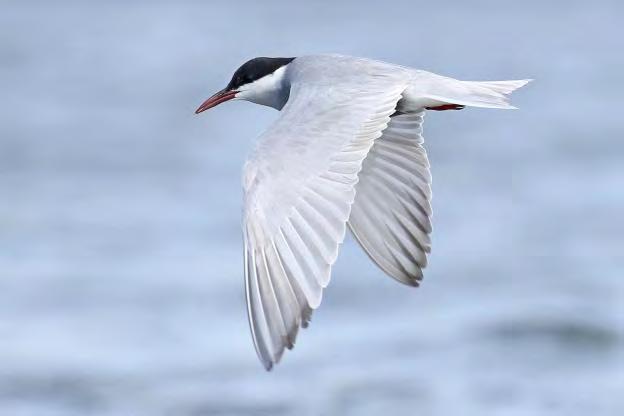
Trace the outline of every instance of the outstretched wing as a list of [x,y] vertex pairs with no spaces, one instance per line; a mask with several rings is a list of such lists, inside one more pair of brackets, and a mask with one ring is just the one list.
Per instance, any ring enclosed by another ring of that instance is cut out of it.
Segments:
[[[306,326],[312,311],[321,303],[322,289],[328,284],[331,267],[337,257],[339,245],[343,240],[354,197],[358,173],[374,141],[386,127],[407,84],[403,77],[396,74],[379,72],[349,82],[342,80],[331,83],[307,79],[305,84],[294,82],[291,86],[290,97],[279,118],[260,138],[245,167],[244,178],[245,199],[244,210],[245,270],[247,304],[250,326],[256,350],[266,370],[279,361],[285,348],[293,348],[299,326]],[[300,74],[293,79],[301,79],[307,74]]]
[[426,152],[423,146],[422,127],[424,110],[415,113],[399,114],[392,117],[390,122],[380,138],[376,140],[363,163],[356,189],[356,196],[348,224],[352,232],[362,247],[375,263],[390,276],[405,284],[416,286],[423,276],[422,270],[427,264],[427,255],[430,251],[431,215],[431,176]]

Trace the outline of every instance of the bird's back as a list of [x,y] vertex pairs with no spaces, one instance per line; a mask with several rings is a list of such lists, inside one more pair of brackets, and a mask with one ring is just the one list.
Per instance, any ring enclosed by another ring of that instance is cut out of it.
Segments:
[[400,66],[370,59],[334,54],[323,54],[321,55],[309,55],[297,57],[289,66],[288,75],[291,82],[322,84],[332,88],[339,88],[346,85],[352,86],[357,84],[361,89],[366,89],[366,83],[372,83],[381,78],[394,78],[398,82],[403,82],[412,77],[415,70]]
[[507,96],[516,89],[525,85],[530,80],[498,81],[464,81],[422,70],[371,59],[332,54],[302,56],[295,59],[289,67],[288,75],[291,83],[310,83],[324,85],[328,88],[342,88],[365,91],[372,84],[381,78],[399,84],[407,83],[397,110],[406,113],[417,112],[423,109],[457,109],[466,106],[507,109],[515,108],[509,104]]

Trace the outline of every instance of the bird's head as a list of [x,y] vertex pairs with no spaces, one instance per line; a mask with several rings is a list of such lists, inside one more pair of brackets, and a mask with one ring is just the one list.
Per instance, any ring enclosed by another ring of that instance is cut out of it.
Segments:
[[227,86],[210,97],[194,112],[198,114],[222,103],[234,99],[240,99],[277,108],[281,108],[285,102],[283,89],[284,83],[284,75],[286,66],[296,58],[276,58],[258,57],[248,61],[236,70]]

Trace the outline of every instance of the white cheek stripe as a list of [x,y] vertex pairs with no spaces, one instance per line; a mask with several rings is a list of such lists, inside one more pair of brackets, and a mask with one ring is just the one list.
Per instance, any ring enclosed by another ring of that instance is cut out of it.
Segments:
[[245,100],[259,104],[275,107],[282,101],[284,76],[286,71],[286,65],[279,68],[275,71],[251,83],[243,85],[239,90],[240,92],[236,95],[236,99],[240,99]]

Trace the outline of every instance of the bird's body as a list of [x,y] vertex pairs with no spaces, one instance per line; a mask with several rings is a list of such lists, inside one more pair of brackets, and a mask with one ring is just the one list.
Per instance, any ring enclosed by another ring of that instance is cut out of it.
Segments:
[[197,111],[202,111],[228,99],[243,99],[281,110],[282,114],[260,138],[245,165],[243,183],[245,193],[244,220],[246,295],[251,330],[258,355],[267,369],[280,359],[285,348],[292,348],[300,325],[306,327],[313,309],[320,305],[323,290],[329,282],[331,268],[348,227],[371,259],[390,276],[409,285],[418,286],[430,250],[431,214],[431,176],[422,136],[422,122],[426,110],[460,109],[464,107],[511,108],[505,96],[528,81],[467,82],[441,76],[428,72],[372,60],[336,55],[316,55],[293,58],[257,58],[243,65],[234,75],[228,87],[206,101]]

